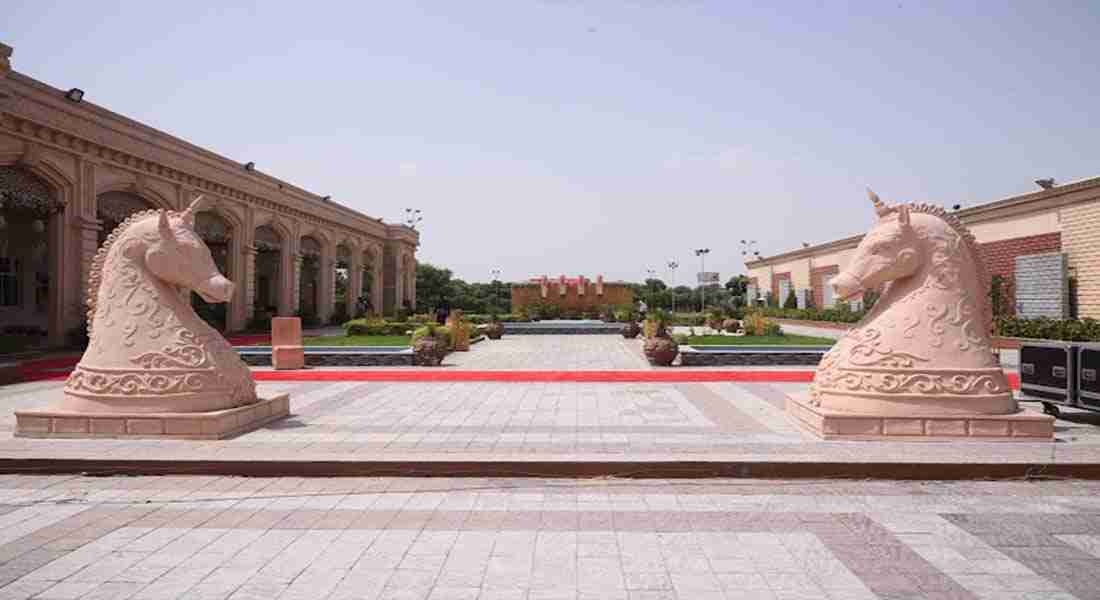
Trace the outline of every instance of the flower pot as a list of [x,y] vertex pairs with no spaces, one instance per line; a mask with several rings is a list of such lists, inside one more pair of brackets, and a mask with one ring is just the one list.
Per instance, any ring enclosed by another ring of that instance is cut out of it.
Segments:
[[484,329],[486,336],[491,340],[498,340],[502,337],[504,330],[502,323],[489,323]]
[[430,337],[425,337],[416,341],[413,346],[414,356],[414,364],[417,366],[439,366],[447,352],[446,344],[442,341],[438,339]]
[[643,347],[645,355],[650,364],[656,366],[670,366],[677,356],[679,352],[679,346],[674,340],[667,337],[652,337],[647,339]]
[[725,319],[722,324],[722,329],[729,333],[733,333],[737,332],[740,328],[740,322],[735,319]]
[[628,322],[623,325],[622,332],[622,336],[627,339],[634,339],[641,333],[641,329],[636,322]]

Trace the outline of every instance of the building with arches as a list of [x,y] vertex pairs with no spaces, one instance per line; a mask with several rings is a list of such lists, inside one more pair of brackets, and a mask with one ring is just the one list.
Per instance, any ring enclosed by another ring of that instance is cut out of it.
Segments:
[[302,314],[326,322],[334,317],[360,313],[393,314],[403,306],[416,306],[415,270],[419,233],[406,225],[387,223],[267,174],[110,111],[83,99],[83,92],[57,89],[11,69],[12,48],[0,43],[0,333],[11,327],[39,328],[52,346],[63,344],[66,333],[80,326],[88,274],[95,252],[117,224],[136,211],[151,209],[180,210],[201,194],[212,202],[196,219],[197,230],[210,247],[216,263],[237,285],[234,299],[225,305],[206,306],[194,295],[197,311],[225,331],[240,331],[257,316]]

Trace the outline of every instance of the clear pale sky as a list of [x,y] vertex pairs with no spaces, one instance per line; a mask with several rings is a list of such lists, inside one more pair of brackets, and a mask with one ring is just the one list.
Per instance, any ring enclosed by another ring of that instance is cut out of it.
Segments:
[[15,47],[14,69],[61,88],[81,87],[86,99],[279,177],[369,214],[398,222],[406,206],[423,209],[421,260],[447,266],[467,280],[487,280],[493,267],[513,281],[545,273],[640,280],[673,257],[681,262],[677,282],[686,282],[699,267],[691,248],[710,246],[707,268],[727,276],[743,271],[739,239],[756,239],[765,255],[861,232],[872,222],[864,187],[870,186],[887,200],[973,205],[1036,189],[1035,178],[1053,177],[1062,182],[1100,175],[1100,4],[1093,2],[793,2],[775,3],[642,1],[236,2],[62,2],[10,0],[4,4],[0,40]]

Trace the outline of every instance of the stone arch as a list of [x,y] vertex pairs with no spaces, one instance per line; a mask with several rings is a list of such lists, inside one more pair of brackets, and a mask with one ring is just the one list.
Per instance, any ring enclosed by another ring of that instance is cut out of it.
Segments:
[[[351,284],[353,279],[351,270],[355,264],[354,256],[355,252],[350,240],[344,239],[335,245],[332,266],[334,315],[340,318],[341,322],[353,316],[355,295],[351,289]],[[359,277],[355,277],[356,282]]]
[[318,317],[321,306],[321,271],[325,255],[325,243],[324,238],[319,238],[316,231],[312,231],[299,238],[298,250],[301,261],[299,276],[299,309],[304,319],[314,319]]
[[401,268],[402,284],[401,288],[402,292],[400,307],[409,310],[415,310],[416,306],[415,291],[415,261],[409,253],[403,253],[401,257]]
[[12,161],[0,165],[0,335],[13,341],[12,348],[58,345],[63,342],[66,328],[65,284],[74,272],[65,262],[65,215],[68,199],[73,189],[71,180],[60,170],[46,161],[38,160],[29,162]]
[[144,210],[163,208],[173,208],[159,203],[148,196],[139,194],[130,186],[112,186],[98,193],[96,197],[96,217],[101,224],[96,247],[101,247],[108,237],[126,218],[135,213]]
[[287,270],[285,264],[285,258],[290,250],[290,234],[274,222],[269,221],[256,227],[253,233],[253,246],[255,250],[254,267],[253,296],[252,300],[255,313],[268,315],[283,314],[285,309],[282,290],[286,287]]

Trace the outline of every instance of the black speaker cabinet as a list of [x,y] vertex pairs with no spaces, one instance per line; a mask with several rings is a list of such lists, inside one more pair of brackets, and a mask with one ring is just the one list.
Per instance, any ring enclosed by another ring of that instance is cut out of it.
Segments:
[[1045,405],[1049,403],[1077,406],[1076,371],[1077,345],[1056,343],[1025,343],[1020,350],[1020,369],[1021,391],[1024,395],[1043,401]]
[[1077,359],[1078,371],[1077,379],[1078,385],[1078,403],[1083,408],[1089,408],[1093,410],[1100,410],[1100,344],[1082,344],[1078,349],[1078,355]]

